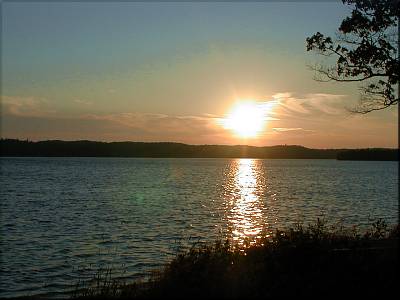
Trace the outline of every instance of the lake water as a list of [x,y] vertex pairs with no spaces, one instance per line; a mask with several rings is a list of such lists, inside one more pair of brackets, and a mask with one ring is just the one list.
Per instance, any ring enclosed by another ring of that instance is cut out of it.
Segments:
[[133,279],[144,275],[149,271],[160,266],[174,255],[179,247],[192,244],[196,241],[211,241],[221,238],[227,238],[241,246],[246,238],[254,242],[262,233],[289,226],[299,221],[306,223],[315,221],[317,217],[323,217],[331,224],[357,225],[362,228],[381,217],[391,224],[398,223],[398,163],[324,160],[192,159],[79,158],[1,158],[1,248],[0,297],[41,294],[54,297],[61,291],[67,290],[80,279],[90,278],[98,268],[109,267],[116,271],[115,277]]

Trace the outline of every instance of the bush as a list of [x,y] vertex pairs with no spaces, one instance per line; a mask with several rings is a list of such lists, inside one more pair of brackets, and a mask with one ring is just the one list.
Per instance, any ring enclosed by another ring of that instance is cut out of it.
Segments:
[[105,297],[138,299],[143,298],[248,298],[305,297],[330,296],[339,297],[348,296],[359,297],[372,296],[381,297],[397,291],[398,261],[398,225],[391,229],[382,219],[371,224],[371,229],[363,234],[359,234],[354,228],[348,229],[333,227],[329,229],[325,221],[317,218],[316,223],[306,226],[299,224],[287,230],[277,230],[273,236],[262,238],[257,244],[241,249],[227,241],[218,241],[212,244],[194,245],[189,251],[177,254],[175,258],[162,269],[155,271],[150,279],[146,282],[123,285],[114,284],[110,279],[88,293],[78,294],[78,298],[100,298]]

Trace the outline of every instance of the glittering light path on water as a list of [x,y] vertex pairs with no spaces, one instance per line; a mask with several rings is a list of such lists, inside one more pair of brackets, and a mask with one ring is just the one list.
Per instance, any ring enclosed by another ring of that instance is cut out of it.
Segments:
[[249,159],[238,159],[232,167],[227,177],[225,188],[226,203],[227,207],[226,209],[229,235],[233,242],[241,247],[246,246],[247,243],[251,245],[261,238],[262,234],[268,232],[268,221],[274,221],[267,219],[266,210],[266,204],[265,197],[274,197],[267,194],[266,180],[264,180],[262,169],[257,160]]

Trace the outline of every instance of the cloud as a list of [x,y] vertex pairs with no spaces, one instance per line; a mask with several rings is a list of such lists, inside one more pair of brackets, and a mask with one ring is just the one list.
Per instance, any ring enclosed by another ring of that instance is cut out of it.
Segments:
[[93,102],[88,100],[77,98],[73,100],[73,102],[78,104],[80,105],[89,106],[93,105]]
[[145,113],[118,113],[116,114],[106,114],[102,115],[96,114],[83,115],[81,118],[101,121],[102,120],[111,122],[129,128],[141,129],[151,135],[170,134],[175,134],[179,133],[181,134],[202,135],[210,133],[215,133],[217,130],[214,117],[192,116],[175,116],[163,114]]
[[302,117],[310,115],[316,115],[314,116],[322,115],[329,116],[342,115],[346,113],[345,106],[346,95],[321,93],[312,93],[296,96],[291,93],[288,92],[284,93],[278,93],[272,96],[279,102],[279,108],[277,112],[278,115],[293,116]]
[[344,101],[347,95],[333,94],[327,94],[320,93],[316,94],[306,94],[306,100],[305,104],[312,108],[310,110],[315,110],[323,113],[329,115],[343,115],[345,112],[345,105]]
[[6,104],[7,111],[3,111],[2,118],[2,136],[35,139],[86,139],[119,141],[123,140],[144,141],[173,141],[191,143],[216,143],[223,139],[224,131],[217,124],[215,117],[207,116],[195,116],[189,115],[177,116],[162,114],[129,112],[125,113],[103,114],[62,115],[56,113],[40,114],[38,102],[34,101],[24,101],[23,104],[13,101],[12,105]]
[[[64,138],[75,139],[84,139],[91,138],[101,140],[132,140],[155,141],[179,141],[195,143],[202,143],[217,142],[226,132],[219,127],[216,120],[219,116],[210,114],[196,115],[171,115],[155,113],[147,113],[129,112],[106,114],[96,113],[66,114],[53,109],[49,100],[32,97],[18,97],[2,96],[2,132],[5,136],[44,139],[60,139]],[[77,97],[73,102],[82,106],[91,106],[92,102]]]
[[19,97],[1,96],[1,102],[2,114],[14,115],[15,116],[35,117],[48,116],[53,115],[56,111],[50,107],[49,103],[46,99],[31,97]]
[[1,105],[2,109],[1,122],[2,136],[6,137],[38,140],[49,139],[60,139],[73,140],[84,139],[110,141],[171,141],[195,144],[249,144],[256,145],[299,144],[311,147],[337,147],[392,146],[397,143],[397,113],[396,108],[366,115],[347,115],[338,112],[344,110],[344,103],[346,99],[344,95],[323,94],[319,93],[300,95],[289,93],[274,94],[273,101],[260,101],[260,106],[275,103],[274,107],[270,110],[271,116],[267,115],[266,130],[255,139],[242,140],[221,126],[218,122],[226,116],[213,114],[189,115],[173,115],[154,113],[127,112],[121,113],[82,113],[89,111],[93,106],[86,106],[82,109],[80,114],[68,114],[54,109],[54,103],[45,99],[30,97],[15,97],[3,96]]
[[275,131],[281,132],[294,131],[302,131],[311,132],[315,132],[315,130],[309,130],[301,128],[271,128]]

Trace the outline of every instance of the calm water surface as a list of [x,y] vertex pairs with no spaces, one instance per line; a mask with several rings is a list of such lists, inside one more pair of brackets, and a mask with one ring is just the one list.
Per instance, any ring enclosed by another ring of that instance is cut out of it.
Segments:
[[211,241],[221,238],[227,238],[242,246],[245,239],[254,242],[262,233],[289,226],[299,221],[306,223],[315,221],[317,217],[325,217],[331,224],[338,222],[362,228],[378,218],[383,218],[390,224],[396,223],[398,214],[398,162],[369,162],[322,160],[264,160],[242,159],[143,159],[121,158],[1,158],[1,234],[0,297],[41,294],[56,297],[58,292],[69,290],[80,279],[91,278],[98,268],[106,267],[115,270],[115,277],[131,279],[145,275],[148,271],[162,265],[181,247],[192,244],[196,241]]

